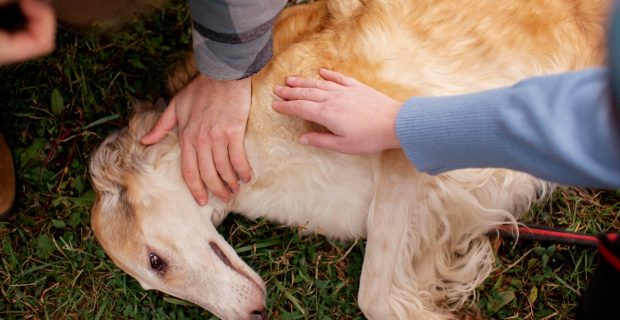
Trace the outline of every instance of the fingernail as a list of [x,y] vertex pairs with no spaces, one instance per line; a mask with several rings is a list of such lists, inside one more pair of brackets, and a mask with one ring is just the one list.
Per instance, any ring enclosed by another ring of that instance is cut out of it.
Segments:
[[234,184],[236,185],[231,186],[231,189],[234,194],[238,193],[240,188],[238,184]]
[[203,206],[207,204],[207,199],[205,198],[199,198],[198,201],[199,205]]
[[243,181],[246,183],[250,182],[251,180],[251,175],[249,176],[243,177]]

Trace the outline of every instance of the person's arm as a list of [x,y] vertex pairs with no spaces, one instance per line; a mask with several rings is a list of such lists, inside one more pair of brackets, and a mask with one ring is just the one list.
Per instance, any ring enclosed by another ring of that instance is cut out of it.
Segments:
[[272,55],[272,28],[278,14],[286,4],[286,0],[190,0],[189,3],[193,21],[192,27],[194,52],[198,68],[207,77],[220,80],[237,80],[246,78],[259,71],[270,59]]
[[247,182],[251,177],[251,170],[245,154],[243,142],[250,106],[251,84],[249,76],[257,72],[270,60],[272,53],[272,29],[275,18],[286,3],[286,0],[263,0],[259,1],[237,0],[189,0],[193,23],[193,38],[194,54],[200,74],[174,97],[154,128],[141,141],[145,144],[152,144],[159,141],[178,124],[183,176],[191,192],[199,204],[207,204],[209,190],[227,202],[230,198],[230,193],[239,190],[239,179]]
[[416,97],[405,102],[396,119],[396,130],[401,146],[418,170],[436,174],[456,169],[469,168],[499,167],[523,171],[544,179],[566,184],[595,187],[620,187],[620,116],[612,105],[609,89],[609,77],[606,69],[590,69],[583,71],[531,78],[509,87],[471,94],[441,97]]
[[324,80],[313,80],[288,77],[285,86],[276,87],[275,92],[284,101],[274,101],[273,108],[277,111],[315,122],[326,127],[330,133],[312,132],[303,134],[300,141],[305,144],[345,153],[366,154],[393,148],[402,148],[415,167],[420,171],[437,174],[456,169],[495,167],[524,171],[544,179],[567,184],[595,187],[620,187],[620,116],[611,103],[607,69],[595,69],[527,79],[509,87],[463,95],[436,97],[413,97],[402,105],[374,89],[336,72],[322,69],[320,73]]

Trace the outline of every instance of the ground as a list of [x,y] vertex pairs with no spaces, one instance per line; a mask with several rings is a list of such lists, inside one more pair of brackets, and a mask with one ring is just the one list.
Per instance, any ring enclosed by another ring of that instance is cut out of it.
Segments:
[[[109,319],[122,318],[157,319],[211,318],[206,311],[164,294],[144,290],[110,261],[96,241],[89,225],[89,209],[94,196],[88,181],[87,165],[90,154],[106,135],[124,125],[134,100],[155,100],[164,93],[163,85],[168,69],[190,49],[190,18],[184,5],[177,4],[153,11],[143,18],[133,19],[113,32],[77,29],[62,24],[58,34],[58,47],[53,55],[27,63],[0,68],[0,95],[2,99],[0,126],[13,150],[18,174],[18,198],[13,219],[0,223],[0,319]],[[242,257],[266,279],[269,293],[267,303],[270,314],[276,319],[359,319],[364,318],[356,304],[356,295],[364,250],[362,241],[354,243],[336,243],[319,236],[301,236],[296,230],[274,226],[264,221],[251,222],[232,215],[220,229]],[[549,243],[507,241],[498,246],[497,270],[478,291],[480,301],[462,313],[501,319],[568,319],[596,263],[595,250]],[[547,202],[532,210],[528,221],[586,233],[619,231],[620,192],[582,189],[561,189]]]

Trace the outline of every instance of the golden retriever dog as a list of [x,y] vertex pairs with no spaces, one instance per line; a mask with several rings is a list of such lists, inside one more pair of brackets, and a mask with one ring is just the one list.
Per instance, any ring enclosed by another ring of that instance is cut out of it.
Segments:
[[[252,78],[252,104],[244,143],[254,176],[227,204],[214,197],[202,208],[193,199],[182,178],[177,133],[171,133],[162,142],[152,146],[141,145],[139,140],[153,125],[160,114],[156,111],[142,111],[132,118],[128,127],[107,138],[92,156],[90,171],[97,197],[92,210],[92,226],[101,245],[116,264],[139,281],[145,289],[155,289],[192,302],[225,319],[264,319],[266,285],[215,229],[229,211],[238,212],[249,218],[266,217],[274,222],[344,240],[359,237],[367,239],[358,298],[359,306],[368,319],[448,319],[474,297],[474,292],[493,268],[495,257],[486,235],[498,225],[513,224],[551,185],[525,174],[502,169],[468,169],[432,176],[417,171],[400,150],[367,156],[343,155],[297,144],[300,134],[315,128],[313,124],[272,111],[273,85],[282,84],[288,75],[318,78],[318,67],[326,67],[350,75],[400,101],[415,95],[450,95],[510,85],[526,77],[602,65],[605,57],[605,22],[609,8],[607,0],[339,0],[315,2],[286,9],[279,17],[274,32],[274,56],[271,62]],[[171,92],[179,91],[197,72],[190,60],[172,74],[169,85]]]

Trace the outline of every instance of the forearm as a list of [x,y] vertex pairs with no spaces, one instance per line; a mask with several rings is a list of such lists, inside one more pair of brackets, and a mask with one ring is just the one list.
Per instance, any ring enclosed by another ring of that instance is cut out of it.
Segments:
[[568,184],[597,187],[620,187],[620,120],[610,101],[607,70],[592,69],[584,71],[529,79],[510,87],[460,96],[412,98],[403,105],[396,121],[397,134],[404,150],[418,170],[436,174],[456,169],[490,167],[508,168],[527,172],[544,179]]
[[193,23],[193,46],[196,61],[199,71],[210,78],[222,80],[236,80],[245,78],[257,72],[272,58],[272,28],[276,17],[287,2],[283,0],[258,0],[254,1],[242,0],[189,0]]

